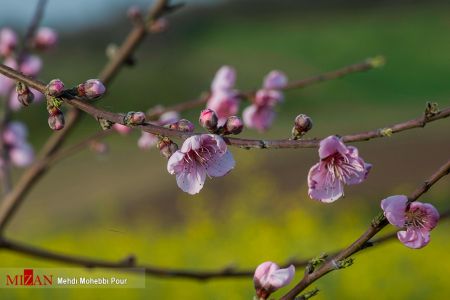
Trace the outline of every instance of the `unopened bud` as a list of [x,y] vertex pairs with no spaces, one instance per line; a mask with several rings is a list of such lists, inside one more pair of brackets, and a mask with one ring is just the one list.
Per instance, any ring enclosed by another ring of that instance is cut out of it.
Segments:
[[213,132],[216,131],[218,123],[218,117],[214,110],[210,109],[205,109],[201,111],[199,121],[200,125],[206,129]]
[[295,119],[294,126],[292,130],[292,135],[294,139],[295,139],[299,138],[305,134],[312,128],[313,124],[312,119],[306,115],[302,114],[299,114]]
[[2,28],[0,31],[0,56],[6,57],[11,55],[15,49],[18,43],[18,38],[16,34],[12,29],[8,28]]
[[168,138],[166,137],[167,138],[162,138],[162,139],[158,141],[157,146],[160,151],[161,155],[168,159],[172,156],[172,154],[176,152],[178,149],[178,145]]
[[48,120],[48,124],[51,129],[56,131],[60,130],[65,127],[64,126],[65,122],[64,115],[58,108],[57,110],[58,112],[54,114],[49,115]]
[[226,122],[224,126],[225,128],[225,133],[228,134],[232,134],[236,135],[242,132],[244,126],[243,122],[239,117],[235,116],[232,116],[228,117]]
[[169,25],[169,24],[166,18],[159,18],[151,23],[150,27],[150,31],[153,33],[160,33],[166,31]]
[[146,117],[145,113],[141,112],[128,112],[124,119],[124,123],[128,125],[140,125],[144,123],[146,119]]
[[58,97],[63,93],[64,89],[64,83],[59,79],[54,79],[50,81],[46,88],[46,94],[53,97]]
[[193,132],[194,130],[194,126],[190,121],[185,119],[182,119],[178,121],[169,125],[170,130],[171,129],[180,131],[185,132]]
[[23,106],[27,106],[31,103],[32,103],[34,99],[34,95],[26,85],[22,82],[17,82],[16,87],[16,89],[18,100]]
[[131,6],[130,6],[127,11],[127,17],[134,22],[138,21],[142,21],[142,12],[139,6],[135,5]]
[[56,46],[58,39],[58,35],[54,29],[46,27],[42,27],[37,31],[32,43],[35,48],[41,50],[47,50],[52,48]]
[[96,79],[90,79],[85,82],[77,86],[77,95],[81,97],[85,97],[89,99],[93,99],[97,98],[101,96],[105,93],[106,89],[102,82],[100,80]]

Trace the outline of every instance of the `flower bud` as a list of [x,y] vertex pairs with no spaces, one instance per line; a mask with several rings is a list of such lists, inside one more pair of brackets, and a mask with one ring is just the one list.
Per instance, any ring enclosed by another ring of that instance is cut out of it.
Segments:
[[57,112],[53,114],[50,114],[48,118],[48,124],[51,129],[57,131],[63,129],[65,124],[64,114],[58,109],[57,108]]
[[132,128],[125,125],[119,124],[120,123],[115,123],[112,127],[115,131],[122,135],[127,135],[131,133],[133,129]]
[[298,138],[302,136],[312,128],[313,124],[312,119],[306,115],[302,114],[299,114],[295,119],[294,126],[292,130],[292,135],[294,139]]
[[139,6],[135,5],[131,6],[130,6],[127,11],[127,17],[134,22],[137,21],[141,21],[142,19],[142,12]]
[[46,94],[53,97],[58,97],[63,93],[64,89],[64,83],[59,79],[54,79],[50,81],[46,88]]
[[169,24],[166,18],[158,18],[158,19],[152,22],[150,26],[150,31],[153,33],[160,33],[166,31],[169,25]]
[[204,128],[210,131],[215,131],[217,128],[218,123],[218,119],[217,115],[214,110],[210,109],[205,109],[201,111],[199,121],[200,125]]
[[158,141],[157,146],[160,151],[161,155],[168,159],[171,157],[173,153],[175,153],[178,149],[178,145],[168,138],[166,137]]
[[169,125],[170,130],[171,129],[180,131],[185,132],[193,132],[194,130],[194,126],[190,121],[185,119],[182,119],[178,121]]
[[37,49],[42,50],[47,50],[52,48],[56,46],[58,39],[58,35],[56,31],[51,28],[46,27],[43,27],[39,28],[32,42],[33,46]]
[[0,30],[0,56],[1,56],[5,57],[10,56],[17,46],[18,40],[16,33],[11,29],[9,28],[4,28]]
[[22,82],[17,82],[16,87],[17,96],[18,100],[23,106],[27,106],[31,103],[32,103],[34,99],[34,95],[26,85]]
[[239,117],[235,116],[231,116],[229,117],[228,117],[226,122],[224,126],[226,135],[227,134],[232,134],[236,135],[242,132],[244,126],[243,122]]
[[124,119],[124,123],[125,123],[128,125],[140,125],[144,123],[146,119],[146,117],[145,113],[141,112],[128,112]]
[[22,61],[22,62],[19,67],[20,71],[26,75],[29,76],[34,77],[38,75],[42,68],[42,61],[38,56],[34,55],[27,55]]
[[93,99],[97,98],[101,96],[105,93],[106,89],[102,82],[100,80],[96,79],[90,79],[85,82],[77,86],[77,95],[81,97],[85,97],[89,99]]

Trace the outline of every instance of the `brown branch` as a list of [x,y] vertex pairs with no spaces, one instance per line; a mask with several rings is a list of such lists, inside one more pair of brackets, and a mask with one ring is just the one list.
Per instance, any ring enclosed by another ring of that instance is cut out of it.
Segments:
[[[14,188],[3,200],[0,206],[0,233],[2,232],[9,220],[28,192],[32,187],[46,171],[48,166],[46,162],[52,154],[57,151],[78,123],[81,117],[81,113],[77,108],[73,108],[67,113],[65,127],[60,131],[53,133],[48,139],[38,155],[39,158],[33,163],[21,177]],[[104,69],[100,74],[100,78],[105,84],[110,83],[119,70],[125,63],[128,58],[132,53],[128,53],[122,49],[133,52],[147,32],[144,28],[145,24],[135,24],[135,26],[128,35],[114,58],[108,62]],[[172,10],[168,4],[169,0],[158,0],[154,6],[165,11],[159,11],[156,8],[150,11],[148,20],[150,20]],[[36,84],[26,80],[30,87],[36,88]],[[43,92],[43,87],[41,82],[37,90]],[[141,28],[137,30],[136,26]]]
[[[388,224],[386,218],[377,216],[374,220],[369,228],[356,240],[349,246],[330,259],[321,267],[310,274],[306,274],[298,284],[281,298],[283,300],[293,299],[301,292],[312,283],[328,273],[336,270],[336,263],[348,258],[363,248],[369,240]],[[415,201],[429,189],[433,185],[450,172],[450,160],[449,160],[441,166],[438,170],[408,197],[410,201]]]
[[[254,269],[240,270],[234,267],[228,267],[216,270],[202,270],[174,269],[159,267],[136,263],[136,258],[132,255],[118,261],[111,261],[59,253],[44,249],[24,244],[20,242],[14,241],[4,238],[0,238],[0,248],[16,253],[21,254],[35,258],[59,262],[66,264],[82,266],[89,268],[105,268],[109,269],[120,268],[124,268],[124,270],[133,272],[133,268],[139,271],[144,270],[147,276],[151,276],[167,278],[182,278],[194,280],[208,280],[222,278],[252,277],[254,273]],[[365,242],[362,247],[356,250],[355,253],[384,243],[393,240],[398,236],[396,231],[374,240]],[[298,268],[304,267],[308,265],[311,259],[306,259],[302,260],[291,260],[282,265],[287,266],[292,264]],[[448,219],[450,215],[450,209],[442,214],[440,220]],[[339,254],[342,250],[329,253],[331,257]]]
[[[415,119],[392,125],[386,128],[342,136],[343,142],[349,142],[366,141],[374,138],[385,137],[398,132],[420,127],[424,127],[427,123],[448,117],[450,114],[450,107],[441,110],[430,116],[424,115]],[[318,147],[321,138],[294,140],[287,139],[275,140],[243,139],[239,138],[225,137],[224,139],[227,144],[243,148],[273,149],[290,148],[311,148]],[[97,108],[83,100],[72,98],[62,98],[66,103],[75,107],[87,113],[96,119],[102,118],[112,122],[126,125],[124,122],[124,114],[119,113],[115,113]],[[136,126],[142,130],[150,133],[158,135],[185,139],[189,137],[201,133],[192,133],[182,132],[155,125],[150,123],[146,123],[142,125]],[[39,81],[26,76],[4,65],[0,65],[0,72],[10,78],[24,82],[28,85],[40,91],[44,91],[46,85]]]

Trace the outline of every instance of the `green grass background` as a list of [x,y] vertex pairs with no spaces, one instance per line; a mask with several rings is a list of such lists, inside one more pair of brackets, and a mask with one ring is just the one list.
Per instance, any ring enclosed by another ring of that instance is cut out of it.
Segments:
[[[163,267],[202,269],[216,269],[231,265],[250,269],[267,259],[281,263],[288,259],[310,257],[348,245],[363,232],[379,209],[380,200],[392,194],[408,194],[448,158],[450,147],[448,119],[415,130],[357,145],[363,157],[375,166],[365,184],[346,188],[346,197],[328,206],[308,199],[306,181],[308,169],[318,160],[316,150],[251,150],[231,149],[237,162],[235,170],[224,178],[209,180],[200,194],[194,197],[182,193],[176,186],[175,179],[166,172],[166,162],[155,150],[144,152],[136,148],[137,132],[129,137],[114,136],[107,139],[111,149],[109,154],[101,157],[86,151],[64,160],[51,170],[33,190],[7,229],[8,237],[57,251],[115,260],[134,253],[140,262]],[[113,111],[144,110],[156,104],[167,105],[194,98],[208,88],[214,72],[223,64],[234,65],[238,72],[238,88],[245,90],[260,86],[263,76],[272,69],[281,69],[292,79],[298,79],[360,61],[380,53],[388,59],[384,68],[286,93],[286,102],[280,106],[276,125],[265,136],[281,138],[288,137],[294,116],[304,112],[314,119],[313,137],[349,133],[385,127],[390,124],[419,116],[423,111],[426,101],[436,101],[443,107],[449,106],[450,84],[450,18],[449,7],[439,2],[427,5],[409,4],[304,9],[296,6],[253,11],[235,2],[208,9],[189,8],[171,18],[171,28],[167,34],[150,37],[136,54],[138,65],[124,70],[109,88],[109,95],[99,102],[100,106]],[[354,266],[331,274],[312,285],[321,289],[317,299],[444,299],[449,294],[448,223],[443,221],[432,233],[432,242],[422,250],[410,250],[395,240],[355,256]],[[146,289],[126,290],[69,289],[65,290],[0,290],[2,299],[46,299],[53,297],[68,299],[251,299],[253,292],[252,279],[227,279],[202,282],[147,277]],[[104,48],[109,42],[121,42],[128,28],[122,16],[111,17],[111,27],[63,36],[60,49],[44,56],[46,63],[42,79],[61,78],[69,86],[95,76],[105,61]],[[46,124],[46,112],[42,106],[35,106],[16,115],[28,123],[33,144],[38,148],[50,134]],[[6,267],[59,267],[64,265],[29,258],[2,250],[0,254],[0,265]],[[421,199],[432,203],[441,211],[447,209],[450,195],[449,181],[445,178]],[[86,117],[67,143],[73,143],[98,129],[96,122]],[[199,110],[192,110],[182,116],[196,121]],[[248,130],[243,136],[262,137],[259,133]],[[298,270],[296,280],[300,279],[303,270]],[[18,170],[14,174],[17,179],[22,171]]]

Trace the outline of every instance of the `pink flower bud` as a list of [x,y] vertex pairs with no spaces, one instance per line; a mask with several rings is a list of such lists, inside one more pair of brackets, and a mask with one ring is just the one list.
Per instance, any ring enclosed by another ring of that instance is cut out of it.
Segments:
[[93,99],[97,98],[101,96],[105,93],[106,89],[102,82],[100,80],[96,79],[90,79],[85,82],[81,84],[79,84],[77,88],[77,92],[78,96],[83,97],[85,97],[89,99]]
[[160,140],[159,140],[157,144],[158,149],[160,150],[160,154],[166,158],[169,159],[178,149],[178,145],[168,138],[164,138]]
[[284,97],[283,93],[281,91],[275,90],[263,89],[259,89],[256,93],[254,101],[254,104],[260,106],[268,106],[275,107],[275,105],[283,101]]
[[57,131],[63,129],[65,124],[64,114],[58,109],[56,114],[50,114],[48,118],[48,124],[51,129]]
[[228,134],[232,134],[236,135],[242,132],[244,124],[240,118],[236,116],[229,116],[227,120],[224,127],[225,127],[225,133]]
[[275,71],[271,71],[269,74],[268,73],[264,79],[263,86],[266,89],[271,89],[278,90],[282,89],[287,85],[288,81],[287,77],[284,73],[280,71],[274,70]]
[[150,31],[153,33],[159,33],[163,32],[167,30],[169,26],[169,23],[167,19],[165,18],[159,18],[150,24]]
[[132,132],[132,128],[118,123],[116,123],[111,127],[120,134],[123,135],[127,135]]
[[[15,81],[3,75],[0,75],[0,96],[7,97],[5,96],[10,96],[11,89],[14,87]],[[18,69],[18,65],[16,60],[10,57],[9,57],[3,61],[3,64],[11,68],[16,70]]]
[[143,131],[142,132],[140,139],[139,137],[138,143],[138,147],[143,150],[147,150],[153,147],[157,144],[158,141],[158,137],[155,135],[154,134]]
[[127,16],[130,20],[134,21],[138,20],[142,20],[142,12],[139,6],[135,5],[131,6],[130,6],[127,11]]
[[228,91],[232,89],[234,87],[236,79],[236,72],[234,68],[229,66],[222,66],[217,72],[214,78],[211,86],[211,90],[214,92],[219,91]]
[[9,154],[10,159],[13,164],[19,167],[25,167],[29,165],[33,162],[34,158],[34,151],[32,147],[28,143],[24,142],[24,143],[10,149]]
[[50,81],[46,88],[46,93],[50,96],[57,97],[61,95],[63,93],[64,89],[64,83],[59,79],[54,79]]
[[229,116],[236,115],[239,109],[239,100],[238,95],[235,91],[219,90],[213,92],[207,103],[206,107],[213,110],[217,114],[218,120],[218,125],[221,126],[225,123],[226,120]]
[[17,82],[16,87],[17,98],[20,103],[24,106],[27,106],[34,101],[34,95],[26,85],[22,82]]
[[39,28],[34,38],[33,42],[33,46],[37,49],[43,50],[47,50],[52,48],[56,46],[58,39],[58,35],[55,30],[52,29],[47,27],[42,27],[40,28]]
[[12,29],[8,28],[4,28],[0,30],[0,56],[4,56],[5,57],[10,56],[15,49],[17,45],[18,39],[16,34]]
[[306,115],[302,114],[299,114],[295,119],[294,126],[292,130],[292,135],[294,139],[296,139],[302,136],[306,133],[312,128],[313,124],[312,119]]
[[171,129],[180,131],[185,132],[193,132],[194,130],[194,126],[190,121],[185,119],[182,119],[178,121],[169,125],[170,130]]
[[38,75],[42,68],[42,61],[38,56],[34,55],[27,55],[23,60],[19,68],[22,73],[29,76],[34,77]]
[[266,299],[274,292],[280,288],[285,286],[289,284],[292,280],[294,276],[295,272],[295,268],[292,264],[287,268],[282,269],[276,264],[272,262],[268,261],[261,264],[256,268],[254,275],[254,284],[257,296],[261,299]]
[[217,129],[218,123],[218,118],[214,110],[208,108],[203,110],[202,110],[200,114],[199,122],[202,127],[210,131],[214,131]]
[[146,117],[145,113],[141,112],[128,112],[124,119],[126,124],[129,125],[140,125],[144,123],[146,119]]

